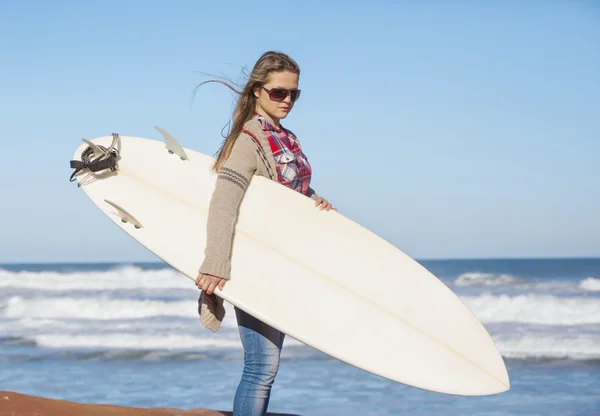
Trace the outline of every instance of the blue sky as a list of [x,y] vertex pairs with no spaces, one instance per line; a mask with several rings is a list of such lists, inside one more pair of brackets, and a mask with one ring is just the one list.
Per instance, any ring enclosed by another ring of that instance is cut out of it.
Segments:
[[1,2],[0,7],[0,116],[2,123],[2,161],[0,165],[0,262],[125,261],[152,261],[157,259],[115,226],[69,181],[69,162],[82,137],[91,138],[115,133],[161,139],[153,127],[156,123],[171,132],[184,146],[213,155],[221,141],[221,130],[232,112],[233,95],[217,84],[204,86],[191,104],[193,86],[207,78],[201,72],[224,74],[237,81],[242,67],[250,68],[264,51],[277,48],[291,55],[300,63],[302,97],[284,124],[298,135],[314,169],[313,187],[337,206],[340,212],[374,231],[415,258],[562,257],[600,255],[600,6],[593,1],[469,2],[345,2],[55,1]]

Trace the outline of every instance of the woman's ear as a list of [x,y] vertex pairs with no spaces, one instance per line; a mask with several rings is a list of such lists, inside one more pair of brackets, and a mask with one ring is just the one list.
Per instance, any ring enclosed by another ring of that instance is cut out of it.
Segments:
[[253,92],[253,93],[255,97],[255,98],[259,98],[259,93],[260,87],[256,86],[252,88]]

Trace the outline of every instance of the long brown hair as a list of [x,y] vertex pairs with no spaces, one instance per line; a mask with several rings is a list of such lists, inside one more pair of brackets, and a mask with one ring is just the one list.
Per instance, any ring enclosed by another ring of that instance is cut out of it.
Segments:
[[235,141],[242,131],[244,124],[254,116],[256,105],[256,98],[254,94],[254,89],[263,86],[268,82],[269,74],[275,72],[288,71],[300,75],[300,69],[298,64],[290,57],[282,52],[274,51],[268,51],[261,56],[255,64],[251,72],[245,85],[241,91],[237,90],[231,83],[224,80],[212,79],[201,83],[194,89],[194,94],[201,85],[211,82],[215,82],[223,84],[239,95],[233,113],[231,129],[219,149],[217,158],[213,165],[212,169],[217,172],[230,155]]

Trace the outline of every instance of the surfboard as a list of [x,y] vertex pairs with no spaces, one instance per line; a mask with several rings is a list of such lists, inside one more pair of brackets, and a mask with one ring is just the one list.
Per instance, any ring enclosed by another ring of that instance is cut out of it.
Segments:
[[[259,319],[305,344],[344,362],[376,375],[404,384],[441,393],[472,396],[495,394],[507,391],[510,385],[506,366],[488,332],[475,316],[443,282],[395,246],[339,212],[318,210],[310,198],[266,178],[255,176],[251,181],[240,207],[234,235],[231,278],[217,295]],[[111,149],[116,157],[116,167],[95,172],[83,169],[74,176],[80,187],[99,209],[117,226],[154,254],[194,281],[204,257],[208,211],[217,176],[210,168],[215,158],[181,146],[168,133],[161,131],[166,141],[118,135],[99,137],[81,144],[74,153],[74,160],[81,160],[84,151],[92,154]],[[90,142],[99,147],[89,150]]]

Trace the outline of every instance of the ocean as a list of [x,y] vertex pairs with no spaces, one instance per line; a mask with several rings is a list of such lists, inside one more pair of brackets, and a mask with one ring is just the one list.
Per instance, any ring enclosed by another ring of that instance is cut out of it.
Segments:
[[[215,334],[201,326],[197,316],[198,291],[190,280],[166,264],[12,264],[0,265],[0,389],[73,401],[147,407],[207,408],[230,410],[243,365],[243,355],[232,308],[228,306],[223,327]],[[289,337],[285,340],[280,371],[273,388],[269,411],[306,415],[487,415],[600,415],[600,259],[517,259],[511,260],[424,260],[420,262],[437,276],[465,302],[488,329],[506,362],[511,380],[511,391],[499,395],[482,397],[460,397],[429,392],[383,379],[331,358]]]

